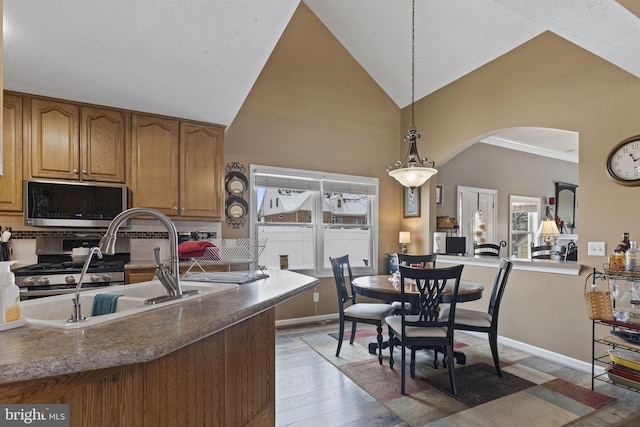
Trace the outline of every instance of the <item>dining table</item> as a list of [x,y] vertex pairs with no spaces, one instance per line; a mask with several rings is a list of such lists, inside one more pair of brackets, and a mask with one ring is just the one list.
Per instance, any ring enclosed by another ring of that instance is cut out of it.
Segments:
[[[371,275],[355,278],[352,282],[352,289],[354,293],[380,300],[390,303],[401,299],[400,283],[399,278],[395,278],[391,275]],[[467,302],[477,300],[482,298],[484,287],[482,284],[467,280],[460,280],[458,291],[457,303]],[[412,302],[418,300],[419,296],[419,292],[415,289],[415,285],[405,284],[405,296],[414,308],[417,305]],[[450,303],[453,290],[453,281],[446,284],[445,288],[442,295],[442,303]],[[465,364],[466,358],[463,352],[455,351],[454,356],[458,364]],[[371,342],[368,347],[369,353],[376,354],[378,346],[377,342]],[[387,348],[388,344],[386,341],[382,348]]]

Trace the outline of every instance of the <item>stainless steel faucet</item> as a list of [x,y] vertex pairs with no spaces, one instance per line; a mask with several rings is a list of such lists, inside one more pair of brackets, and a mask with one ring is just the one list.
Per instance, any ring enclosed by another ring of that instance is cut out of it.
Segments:
[[192,294],[199,293],[199,291],[194,291],[182,292],[179,275],[179,270],[177,229],[171,220],[162,213],[154,209],[141,207],[126,210],[117,215],[110,224],[105,234],[100,241],[99,247],[103,254],[112,255],[115,253],[115,246],[118,230],[124,222],[131,218],[138,216],[152,216],[161,222],[166,228],[168,232],[170,244],[170,257],[169,261],[170,265],[169,272],[161,265],[158,247],[155,251],[155,257],[159,267],[156,269],[158,278],[167,291],[167,295],[161,297],[149,299],[144,303],[152,304],[178,298]]
[[100,260],[103,256],[101,250],[97,247],[92,247],[89,252],[85,260],[78,283],[76,285],[74,300],[73,299],[74,306],[74,310],[67,322],[78,322],[86,319],[82,312],[80,300],[80,292],[84,279],[92,258],[94,254],[98,254],[97,255]]

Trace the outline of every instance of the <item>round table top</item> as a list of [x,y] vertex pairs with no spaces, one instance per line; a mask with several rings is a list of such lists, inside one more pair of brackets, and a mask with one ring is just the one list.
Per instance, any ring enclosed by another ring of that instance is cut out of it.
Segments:
[[[364,276],[354,279],[352,283],[353,291],[360,294],[385,301],[393,301],[397,299],[400,294],[400,285],[399,281],[394,283],[390,278],[393,276],[387,275],[379,275],[375,276]],[[458,301],[460,302],[476,300],[481,298],[484,287],[482,284],[473,281],[461,280],[458,291]],[[447,283],[444,290],[443,295],[450,295],[453,289],[453,283]],[[407,289],[407,293],[417,293],[416,290]]]

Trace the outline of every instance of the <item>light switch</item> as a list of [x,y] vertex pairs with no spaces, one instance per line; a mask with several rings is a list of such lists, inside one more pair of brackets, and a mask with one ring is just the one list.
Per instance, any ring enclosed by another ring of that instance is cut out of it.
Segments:
[[588,255],[591,256],[605,256],[606,254],[605,246],[605,242],[588,242]]

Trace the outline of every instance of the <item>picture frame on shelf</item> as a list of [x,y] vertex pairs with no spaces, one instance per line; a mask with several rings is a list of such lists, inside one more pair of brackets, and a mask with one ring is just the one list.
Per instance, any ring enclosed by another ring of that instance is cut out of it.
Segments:
[[436,206],[443,206],[443,194],[444,188],[443,190],[443,185],[436,185],[436,193],[435,197],[436,201]]
[[420,217],[420,187],[414,188],[413,190],[407,187],[404,187],[403,194],[403,214],[404,218],[416,217]]

